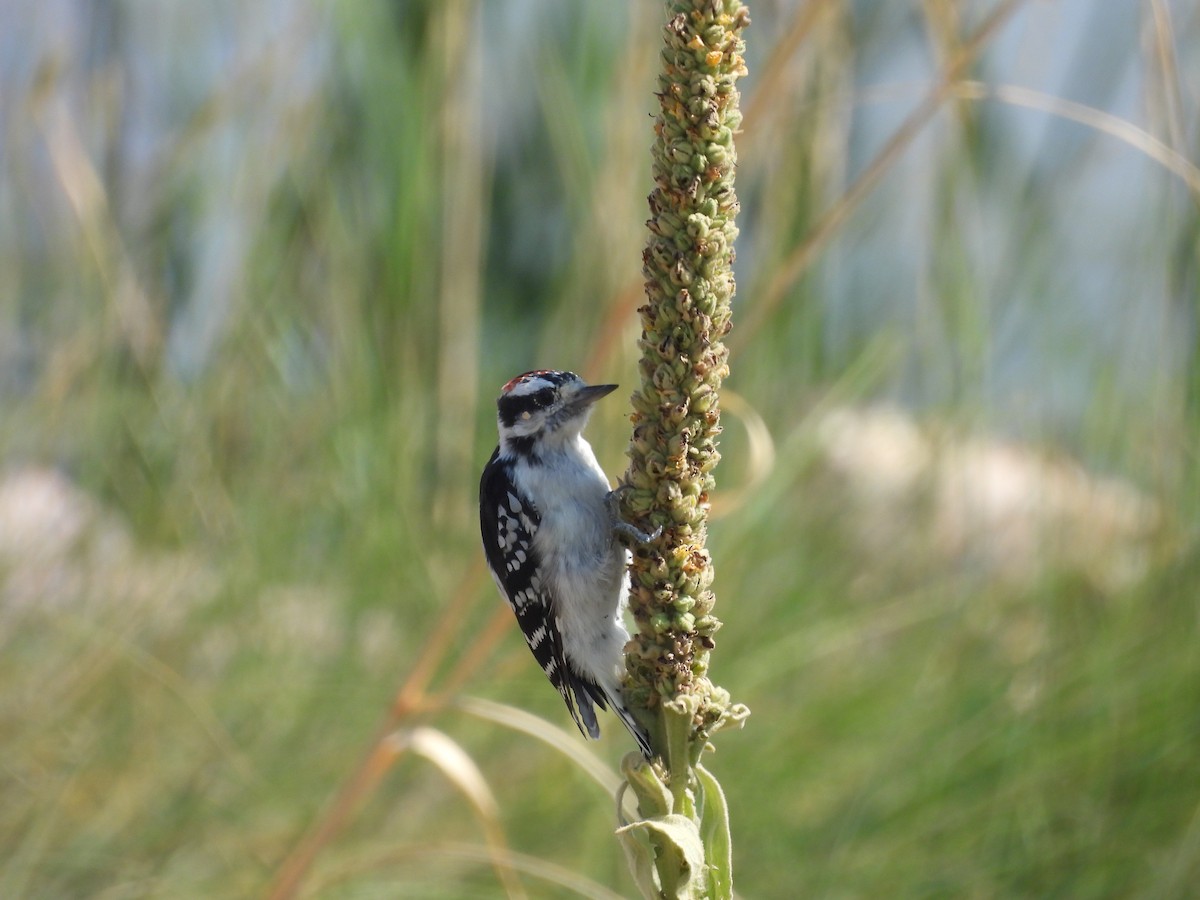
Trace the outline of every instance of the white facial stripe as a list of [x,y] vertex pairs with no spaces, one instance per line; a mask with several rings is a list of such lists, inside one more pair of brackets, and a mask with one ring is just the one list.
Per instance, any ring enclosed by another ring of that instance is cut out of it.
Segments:
[[544,378],[539,377],[535,377],[524,380],[515,384],[509,392],[509,397],[525,397],[547,388],[553,388],[554,385],[549,382]]
[[552,389],[556,386],[551,381],[539,376],[534,376],[513,386],[513,388],[508,392],[508,396],[513,397],[527,396],[548,388]]

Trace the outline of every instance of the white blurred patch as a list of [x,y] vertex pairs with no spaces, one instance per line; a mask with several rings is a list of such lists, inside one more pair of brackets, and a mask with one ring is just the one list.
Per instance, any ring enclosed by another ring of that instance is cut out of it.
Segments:
[[0,624],[0,644],[19,633],[11,620],[42,615],[78,615],[84,623],[142,638],[187,636],[187,658],[163,661],[197,678],[216,678],[242,653],[303,660],[307,666],[331,658],[353,637],[367,664],[382,671],[395,662],[399,632],[390,614],[368,613],[356,635],[348,635],[342,596],[335,589],[322,585],[279,584],[267,586],[245,600],[245,615],[197,631],[193,613],[218,599],[223,586],[220,567],[194,553],[156,550],[138,545],[125,523],[57,470],[41,467],[23,467],[0,473]]
[[66,553],[81,536],[94,514],[90,500],[57,471],[47,469],[32,468],[10,473],[0,480],[0,561],[9,564],[33,555],[52,557]]
[[1138,581],[1149,567],[1152,543],[1161,526],[1162,514],[1157,502],[1124,481],[1090,475],[1078,463],[1019,444],[980,437],[932,436],[895,408],[841,409],[829,413],[816,427],[817,442],[826,466],[843,482],[849,493],[848,522],[870,553],[890,554],[923,548],[940,560],[968,563],[990,576],[1025,585],[1053,570],[1077,571],[1104,590],[1117,590]]

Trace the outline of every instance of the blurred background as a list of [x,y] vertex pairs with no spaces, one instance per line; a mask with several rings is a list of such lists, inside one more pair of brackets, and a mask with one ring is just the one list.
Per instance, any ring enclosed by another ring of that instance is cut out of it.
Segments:
[[[589,759],[483,572],[474,514],[478,472],[495,443],[493,396],[512,374],[555,366],[632,388],[660,14],[659,4],[381,0],[155,3],[138,0],[2,0],[0,33],[0,897],[261,897],[289,860],[304,859],[306,897],[633,896],[600,772],[630,748],[612,723]],[[721,467],[710,537],[722,629],[711,673],[755,714],[708,759],[730,798],[738,890],[744,897],[1190,897],[1200,876],[1200,718],[1197,259],[1200,223],[1200,9],[1188,1],[761,0],[752,3],[740,144],[738,282]],[[383,727],[394,751],[337,833],[302,846]],[[621,391],[594,417],[589,435],[610,474],[623,471],[629,412]],[[388,711],[402,683],[430,702]]]

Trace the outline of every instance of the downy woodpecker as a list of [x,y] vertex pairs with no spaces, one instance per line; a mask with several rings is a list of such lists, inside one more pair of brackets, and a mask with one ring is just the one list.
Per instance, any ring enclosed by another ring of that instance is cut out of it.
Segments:
[[628,711],[622,699],[623,650],[629,636],[622,620],[628,597],[628,552],[616,537],[619,533],[641,542],[654,539],[619,519],[615,493],[581,432],[596,401],[616,389],[616,384],[588,385],[574,373],[539,369],[515,377],[504,386],[497,401],[499,444],[483,471],[480,486],[480,521],[484,551],[496,584],[512,608],[534,657],[559,693],[580,730],[592,739],[600,736],[594,705],[613,709],[648,759],[652,755],[646,732]]

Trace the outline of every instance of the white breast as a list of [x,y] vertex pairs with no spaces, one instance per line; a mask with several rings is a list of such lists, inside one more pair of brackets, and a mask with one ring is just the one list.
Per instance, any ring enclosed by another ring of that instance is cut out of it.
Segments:
[[620,620],[627,593],[626,582],[627,552],[613,537],[609,510],[606,499],[610,486],[590,446],[581,436],[562,447],[562,452],[535,465],[522,465],[521,482],[540,513],[541,522],[533,542],[556,601],[556,611],[567,657],[592,670],[588,673],[606,685],[619,669],[621,651],[629,636]]

